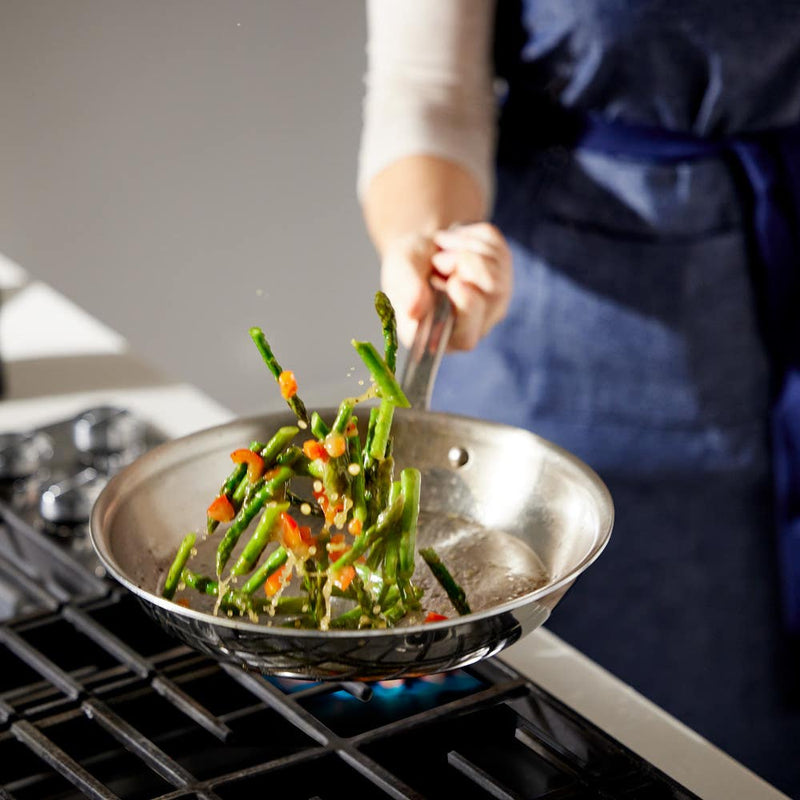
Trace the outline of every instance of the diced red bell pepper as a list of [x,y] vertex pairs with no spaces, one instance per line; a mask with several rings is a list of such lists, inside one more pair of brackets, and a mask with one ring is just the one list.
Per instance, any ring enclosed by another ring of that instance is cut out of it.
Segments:
[[281,394],[284,399],[288,400],[295,396],[298,388],[295,376],[293,372],[288,370],[284,370],[279,374],[278,381]]
[[231,452],[231,459],[236,463],[241,464],[243,463],[247,465],[247,476],[249,481],[253,483],[261,477],[264,471],[265,463],[261,455],[247,448],[241,448]]
[[235,517],[236,511],[229,498],[225,495],[221,494],[214,499],[207,509],[207,517],[218,522],[229,522]]
[[329,456],[322,443],[315,439],[308,439],[303,444],[303,453],[311,460],[323,459],[323,462],[327,460]]
[[265,593],[267,597],[273,597],[281,588],[288,579],[291,571],[291,566],[287,563],[270,575],[265,582],[264,587]]
[[304,559],[308,554],[311,547],[316,545],[316,539],[311,533],[310,527],[306,526],[299,526],[295,519],[285,511],[280,514],[281,528],[281,541],[282,545]]
[[327,546],[331,561],[335,561],[351,549],[350,545],[346,543],[345,538],[343,533],[336,533],[331,535]]
[[333,573],[333,584],[342,591],[346,591],[355,576],[356,572],[354,565],[347,565]]
[[441,621],[449,619],[447,616],[434,612],[429,612],[426,617],[424,621],[427,623]]

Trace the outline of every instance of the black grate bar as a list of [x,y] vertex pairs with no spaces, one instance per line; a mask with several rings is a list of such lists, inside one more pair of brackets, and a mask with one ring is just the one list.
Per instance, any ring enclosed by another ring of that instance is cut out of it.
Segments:
[[0,699],[0,723],[4,724],[14,717],[16,713],[14,708],[8,702],[1,698]]
[[162,676],[155,676],[151,682],[153,689],[183,713],[223,742],[227,741],[232,736],[232,731],[227,725],[169,679]]
[[241,685],[299,729],[323,745],[329,750],[335,750],[341,758],[389,795],[397,800],[425,800],[419,794],[401,782],[398,778],[365,755],[357,751],[352,743],[353,739],[344,739],[339,737],[313,715],[306,711],[296,700],[273,685],[230,664],[221,663],[222,668]]
[[358,751],[348,750],[340,750],[339,754],[341,758],[389,795],[397,800],[425,800],[424,796],[415,791],[402,782],[394,775]]
[[145,679],[150,678],[153,689],[174,705],[182,712],[222,741],[226,741],[233,734],[229,727],[195,700],[189,696],[169,678],[158,674],[153,664],[143,657],[86,613],[75,606],[68,606],[63,609],[63,616],[75,627],[141,678]]
[[117,796],[85,770],[76,762],[42,733],[33,725],[24,721],[20,721],[13,724],[11,729],[17,739],[25,745],[36,755],[93,800],[120,800]]
[[564,748],[551,741],[551,737],[534,726],[528,720],[520,719],[515,732],[515,739],[547,761],[555,765],[560,770],[579,778],[581,774],[580,766],[576,761],[575,757]]
[[78,607],[70,605],[63,609],[62,616],[67,620],[77,629],[104,649],[141,678],[147,678],[152,671],[152,666],[141,656]]
[[60,604],[60,600],[56,598],[49,592],[40,586],[38,581],[10,561],[3,559],[0,563],[0,573],[9,580],[22,588],[26,595],[40,607],[50,611],[56,610]]
[[499,800],[522,800],[521,796],[499,785],[490,775],[455,751],[449,751],[447,755],[448,763],[466,777],[479,786],[489,794]]
[[241,685],[288,720],[296,727],[321,744],[326,745],[336,738],[335,734],[315,717],[304,709],[279,689],[233,665],[222,663],[222,668]]
[[526,679],[522,678],[491,686],[485,689],[438,706],[426,709],[420,712],[354,736],[351,741],[357,745],[400,732],[413,729],[422,724],[431,723],[443,718],[451,718],[461,714],[495,706],[506,698],[516,696],[526,685]]
[[70,574],[79,586],[91,586],[91,594],[101,595],[108,594],[108,583],[94,575],[53,540],[43,535],[19,516],[5,503],[0,500],[0,513],[12,530],[24,533],[25,537],[46,553],[48,559],[60,568]]
[[82,704],[84,711],[89,718],[95,720],[107,731],[163,778],[176,787],[186,787],[192,784],[195,779],[190,773],[172,759],[144,735],[117,715],[103,702],[96,699],[88,699]]
[[83,692],[83,687],[68,674],[29,644],[11,629],[6,627],[0,627],[0,640],[21,659],[71,699],[75,700],[79,698]]

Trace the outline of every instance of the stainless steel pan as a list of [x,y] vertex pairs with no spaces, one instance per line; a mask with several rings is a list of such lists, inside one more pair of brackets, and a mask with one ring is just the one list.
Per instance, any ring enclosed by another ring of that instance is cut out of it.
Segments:
[[[613,504],[605,485],[590,468],[568,452],[530,432],[513,427],[427,410],[430,388],[449,332],[450,314],[442,303],[410,352],[402,382],[413,408],[397,409],[393,429],[396,465],[417,467],[423,472],[418,546],[434,544],[469,596],[474,613],[444,621],[378,630],[346,631],[295,630],[184,608],[158,595],[159,582],[185,532],[204,523],[204,510],[229,465],[229,452],[253,440],[268,437],[277,427],[295,422],[290,411],[242,419],[168,442],[150,451],[113,478],[98,498],[91,517],[91,541],[110,574],[137,596],[146,610],[169,632],[200,651],[263,673],[297,678],[377,680],[434,673],[462,666],[501,651],[545,622],[563,594],[606,546],[613,525]],[[420,560],[417,574],[425,577],[428,567]],[[336,408],[320,410],[326,418],[333,418]],[[439,589],[433,580],[429,592]]]

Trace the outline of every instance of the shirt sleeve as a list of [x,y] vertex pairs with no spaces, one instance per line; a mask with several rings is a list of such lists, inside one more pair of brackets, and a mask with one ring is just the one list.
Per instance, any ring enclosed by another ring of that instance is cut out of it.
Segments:
[[396,160],[409,155],[434,155],[456,162],[475,176],[489,203],[493,193],[493,170],[496,112],[491,52],[495,0],[367,0],[367,65],[362,129],[358,159],[358,194],[361,199],[372,177]]

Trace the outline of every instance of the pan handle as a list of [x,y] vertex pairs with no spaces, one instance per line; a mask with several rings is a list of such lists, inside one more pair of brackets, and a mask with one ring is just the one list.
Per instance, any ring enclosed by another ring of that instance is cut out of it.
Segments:
[[401,382],[402,388],[412,407],[425,409],[429,408],[435,378],[442,357],[447,347],[452,330],[454,319],[452,304],[446,292],[433,286],[434,300],[432,310],[419,324],[406,360]]

